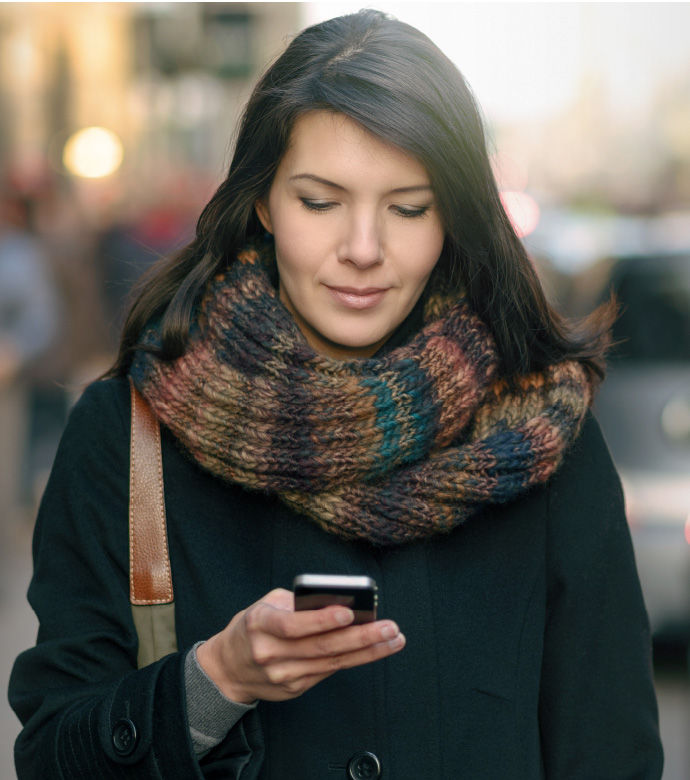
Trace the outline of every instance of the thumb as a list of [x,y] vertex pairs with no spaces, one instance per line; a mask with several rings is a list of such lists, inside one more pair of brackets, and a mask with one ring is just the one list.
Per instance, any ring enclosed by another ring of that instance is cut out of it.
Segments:
[[261,599],[262,602],[278,609],[289,611],[294,611],[294,600],[293,593],[290,591],[282,588],[278,588],[273,590]]

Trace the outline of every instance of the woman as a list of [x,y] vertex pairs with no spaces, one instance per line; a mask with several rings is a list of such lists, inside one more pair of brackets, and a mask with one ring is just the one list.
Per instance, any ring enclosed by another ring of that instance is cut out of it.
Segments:
[[[90,386],[72,414],[38,518],[31,599],[41,622],[38,645],[18,658],[11,682],[12,703],[25,725],[15,750],[19,776],[163,778],[527,778],[660,777],[661,755],[650,666],[648,629],[615,471],[588,407],[602,368],[605,325],[576,338],[547,306],[534,272],[499,203],[477,109],[456,67],[419,31],[368,10],[306,29],[268,71],[248,102],[229,174],[200,217],[194,242],[149,278],[130,312],[117,361],[108,379]],[[130,377],[162,423],[165,488],[179,651],[136,671],[137,641],[128,602],[127,493]],[[347,606],[294,613],[290,583],[302,572],[368,574],[380,585],[380,621],[356,626]]]

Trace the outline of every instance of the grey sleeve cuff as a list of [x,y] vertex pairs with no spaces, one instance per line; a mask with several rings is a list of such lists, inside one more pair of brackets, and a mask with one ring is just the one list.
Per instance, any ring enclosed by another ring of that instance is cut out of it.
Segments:
[[184,673],[188,719],[191,737],[196,755],[200,758],[221,742],[233,726],[241,719],[244,714],[256,707],[256,702],[249,705],[235,702],[227,698],[207,675],[198,662],[196,650],[203,642],[197,642],[186,655]]

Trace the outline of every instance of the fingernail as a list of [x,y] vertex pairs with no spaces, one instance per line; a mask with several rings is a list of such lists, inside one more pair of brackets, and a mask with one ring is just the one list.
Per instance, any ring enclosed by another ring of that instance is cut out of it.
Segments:
[[396,637],[388,642],[389,646],[393,648],[399,648],[403,646],[406,642],[405,636],[400,632]]
[[346,609],[338,610],[336,614],[336,621],[342,625],[346,625],[351,623],[354,619],[354,614],[352,610]]
[[384,626],[381,630],[381,635],[383,639],[388,640],[393,638],[397,636],[399,632],[395,626],[389,624]]

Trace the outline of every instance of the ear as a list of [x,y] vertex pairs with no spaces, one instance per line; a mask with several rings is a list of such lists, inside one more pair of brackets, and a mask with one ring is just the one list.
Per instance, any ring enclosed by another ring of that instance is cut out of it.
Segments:
[[266,231],[273,233],[269,210],[265,198],[260,198],[255,201],[255,210],[259,219]]

